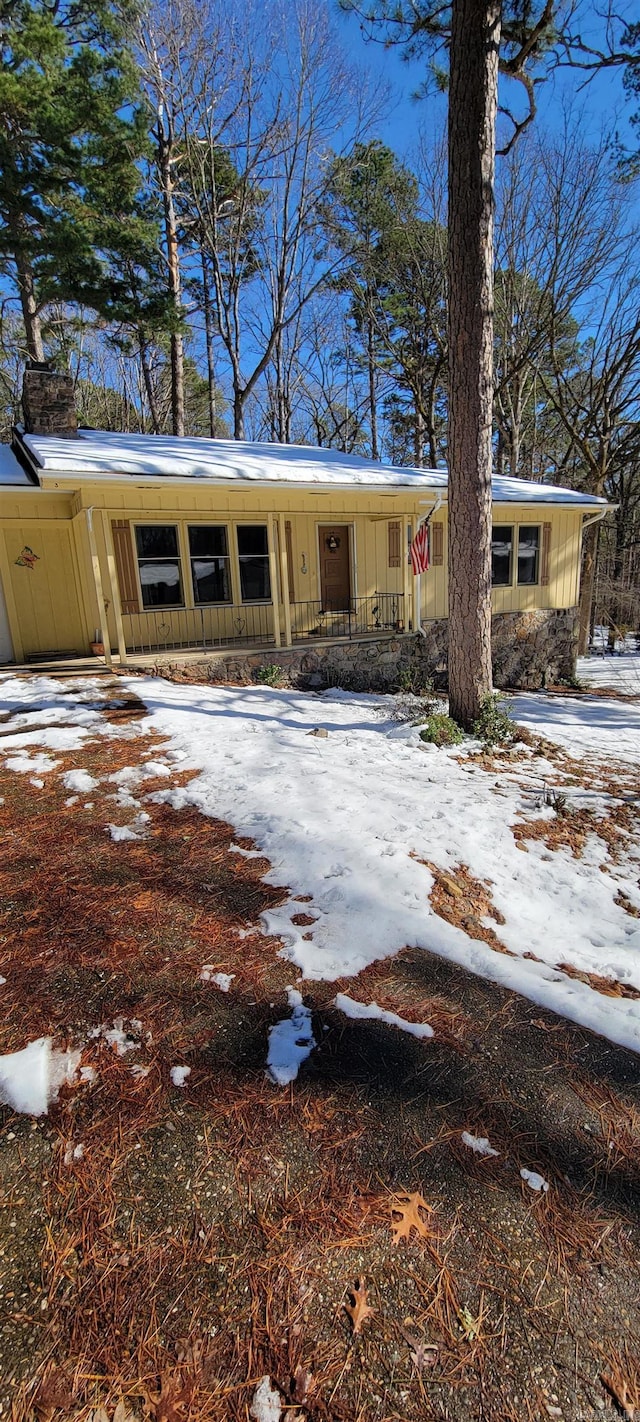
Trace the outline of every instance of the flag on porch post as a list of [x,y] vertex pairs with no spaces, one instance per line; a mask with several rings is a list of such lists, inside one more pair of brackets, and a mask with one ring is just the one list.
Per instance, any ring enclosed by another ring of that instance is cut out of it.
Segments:
[[429,522],[423,522],[417,530],[410,547],[410,555],[413,574],[417,576],[429,569]]

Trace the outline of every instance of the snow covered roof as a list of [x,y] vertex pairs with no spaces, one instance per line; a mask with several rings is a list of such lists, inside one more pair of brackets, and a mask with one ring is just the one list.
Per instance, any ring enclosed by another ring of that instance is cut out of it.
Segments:
[[[238,483],[262,485],[280,484],[306,488],[359,488],[372,491],[409,491],[413,493],[441,493],[446,499],[447,471],[396,467],[334,450],[304,446],[243,442],[232,440],[176,437],[80,430],[77,439],[27,434],[20,436],[39,473],[79,479],[100,479],[119,480],[146,477],[170,481],[203,480],[219,485]],[[538,502],[593,506],[607,501],[558,487],[496,476],[493,481],[493,497],[495,502]]]
[[0,486],[9,485],[13,486],[18,485],[33,487],[33,482],[18,460],[10,445],[0,444]]

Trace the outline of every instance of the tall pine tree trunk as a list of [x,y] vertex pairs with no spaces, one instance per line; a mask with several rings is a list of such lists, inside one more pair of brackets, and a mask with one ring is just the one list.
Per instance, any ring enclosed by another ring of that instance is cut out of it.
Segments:
[[139,327],[138,332],[138,343],[142,373],[152,426],[152,431],[155,435],[160,433],[160,421],[155,388],[149,361],[148,344],[143,332]]
[[450,59],[449,114],[449,354],[450,382],[449,433],[449,688],[451,716],[469,730],[478,714],[483,696],[491,691],[491,488],[493,376],[493,240],[495,139],[501,10],[500,0],[453,0]]
[[371,441],[371,456],[373,460],[378,460],[379,456],[377,418],[376,375],[374,331],[372,318],[369,314],[367,321],[367,349],[370,419]]
[[214,339],[213,315],[210,286],[206,255],[203,249],[201,256],[203,287],[203,300],[205,324],[205,337],[207,361],[208,389],[208,410],[210,434],[212,438],[216,436],[217,424]]
[[29,358],[42,363],[45,358],[42,338],[41,323],[36,299],[34,278],[32,269],[28,260],[19,250],[15,257],[17,276],[17,282],[26,337],[26,345]]

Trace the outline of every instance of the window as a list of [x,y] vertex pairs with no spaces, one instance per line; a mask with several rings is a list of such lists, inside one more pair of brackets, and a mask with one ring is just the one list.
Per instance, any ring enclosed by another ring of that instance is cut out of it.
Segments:
[[191,571],[195,605],[201,604],[231,602],[232,598],[231,591],[227,530],[225,526],[197,525],[188,528]]
[[518,544],[518,584],[529,585],[538,584],[539,574],[540,526],[523,526],[519,526]]
[[181,606],[183,602],[177,528],[173,525],[136,526],[136,541],[143,606],[147,608]]
[[266,601],[271,598],[267,527],[262,525],[257,526],[241,525],[237,527],[237,538],[240,573],[241,596],[243,602]]
[[494,525],[492,535],[492,586],[510,586],[512,579],[512,562],[513,530],[512,526],[506,526]]

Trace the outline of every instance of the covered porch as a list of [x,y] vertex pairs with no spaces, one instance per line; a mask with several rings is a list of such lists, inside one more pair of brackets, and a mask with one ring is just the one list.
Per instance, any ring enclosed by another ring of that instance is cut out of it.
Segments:
[[[421,580],[413,577],[407,554],[409,541],[418,521],[414,512],[393,519],[359,515],[320,523],[302,511],[285,516],[268,512],[261,525],[228,520],[225,524],[176,521],[174,543],[167,553],[143,553],[145,533],[160,526],[113,518],[107,509],[87,518],[96,611],[104,607],[99,634],[107,663],[116,649],[121,666],[131,659],[177,652],[212,652],[233,649],[292,648],[317,641],[381,639],[409,633],[420,624]],[[263,546],[245,557],[241,539],[246,532],[265,534]],[[200,541],[214,530],[219,541],[210,550]],[[217,601],[203,601],[213,591],[225,595]]]

